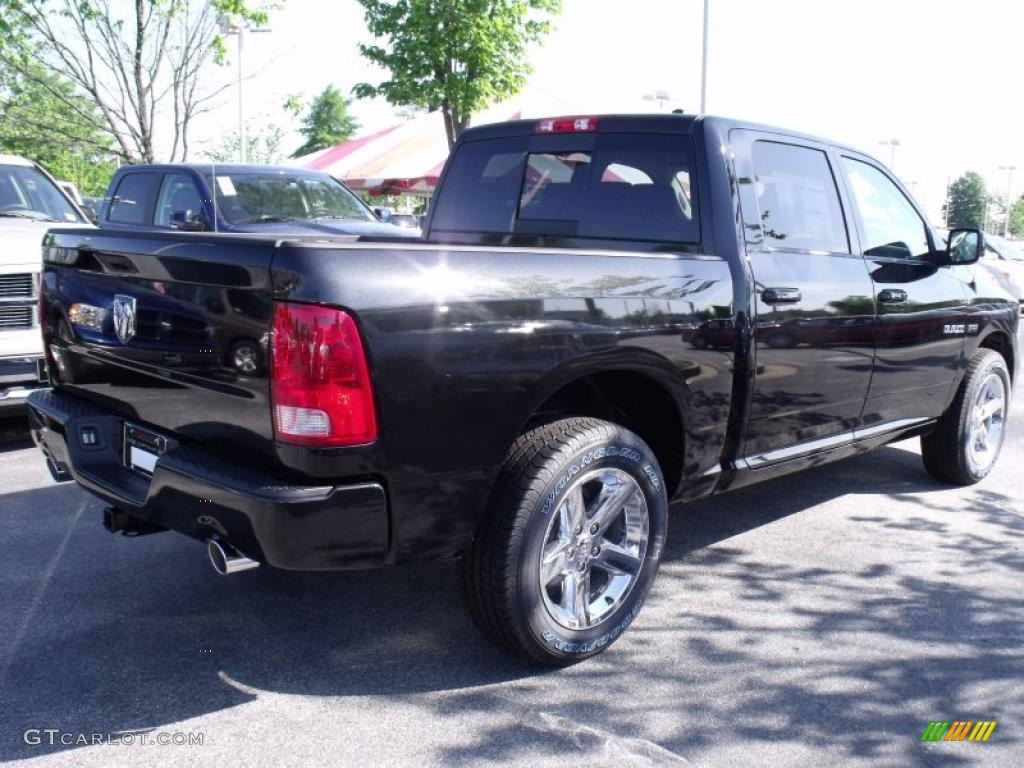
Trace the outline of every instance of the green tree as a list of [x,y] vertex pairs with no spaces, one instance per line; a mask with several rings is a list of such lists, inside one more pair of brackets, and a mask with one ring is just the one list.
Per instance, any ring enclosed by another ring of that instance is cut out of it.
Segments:
[[113,147],[108,135],[95,128],[97,116],[90,102],[76,93],[73,85],[66,80],[37,68],[32,71],[30,77],[22,77],[15,71],[0,64],[0,151],[23,156],[41,164],[56,178],[74,182],[84,195],[102,196],[115,168]]
[[[92,108],[78,115],[88,127],[108,134],[119,157],[126,162],[154,162],[158,156],[172,161],[188,159],[189,131],[193,118],[215,107],[222,93],[234,83],[229,76],[218,80],[211,72],[213,65],[226,63],[226,47],[218,32],[218,19],[224,15],[240,23],[258,25],[267,22],[266,11],[249,9],[246,0],[0,0],[0,65],[31,81],[59,101],[62,94],[51,86],[54,77],[71,83],[76,92],[90,101]],[[40,112],[39,121],[48,121],[52,116]]]
[[949,198],[947,204],[947,223],[949,228],[972,228],[981,229],[985,222],[986,207],[989,199],[984,180],[980,174],[974,171],[968,171],[951,184],[949,191]]
[[[298,157],[331,147],[349,140],[359,128],[359,122],[347,112],[351,103],[333,85],[329,85],[314,99],[300,129],[300,133],[306,138],[305,143],[295,151],[292,157]],[[285,104],[286,108],[293,103],[293,96]]]
[[491,103],[511,97],[522,89],[531,70],[526,55],[527,46],[539,41],[550,29],[550,17],[561,11],[561,0],[357,0],[363,7],[368,30],[382,45],[360,45],[361,55],[390,73],[390,79],[375,85],[360,82],[353,91],[359,98],[381,96],[395,106],[412,106],[442,111],[449,147],[470,124],[471,115]]
[[1014,238],[1024,238],[1024,196],[1021,196],[1013,205],[1010,210],[1009,231]]

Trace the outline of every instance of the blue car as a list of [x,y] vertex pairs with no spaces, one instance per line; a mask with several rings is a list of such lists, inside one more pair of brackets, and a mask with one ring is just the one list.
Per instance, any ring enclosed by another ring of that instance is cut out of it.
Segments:
[[98,217],[99,227],[106,229],[148,229],[237,233],[347,235],[407,238],[419,236],[414,231],[382,222],[373,211],[343,184],[326,173],[289,167],[237,165],[167,164],[127,166],[116,171],[108,190],[105,207]]

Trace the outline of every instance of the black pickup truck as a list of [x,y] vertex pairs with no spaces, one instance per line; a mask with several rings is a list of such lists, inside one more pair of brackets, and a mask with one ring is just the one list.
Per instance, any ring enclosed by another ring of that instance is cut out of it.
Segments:
[[[871,156],[809,136],[717,118],[672,115],[579,117],[505,123],[467,130],[445,168],[421,241],[371,241],[142,231],[53,230],[46,238],[41,312],[53,388],[30,397],[31,430],[57,480],[72,479],[105,501],[108,529],[137,534],[171,528],[203,542],[222,574],[266,564],[285,569],[367,568],[424,559],[461,557],[467,601],[485,633],[535,662],[561,665],[600,652],[635,618],[651,586],[665,543],[669,502],[684,502],[838,459],[899,439],[921,436],[925,468],[941,482],[972,484],[990,472],[1002,445],[1016,360],[1019,306],[974,265],[985,244],[979,231],[955,230],[943,243],[897,179]],[[262,349],[259,364],[238,368],[224,352],[237,338],[254,339]]]

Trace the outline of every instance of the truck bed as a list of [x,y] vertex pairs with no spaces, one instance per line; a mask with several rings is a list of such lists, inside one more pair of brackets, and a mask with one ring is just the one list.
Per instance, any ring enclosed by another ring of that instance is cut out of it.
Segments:
[[[487,489],[509,445],[546,398],[589,367],[628,386],[631,373],[660,383],[678,405],[694,414],[684,456],[676,457],[699,477],[719,466],[730,414],[733,350],[694,348],[687,335],[709,317],[732,313],[733,289],[728,265],[722,259],[696,254],[638,254],[604,250],[467,246],[424,243],[362,242],[183,233],[113,233],[63,229],[50,234],[45,251],[45,333],[58,390],[114,417],[234,462],[244,462],[276,478],[301,484],[378,483],[388,492],[391,527],[403,530],[402,540],[389,540],[389,559],[436,556],[470,535]],[[270,318],[275,301],[342,308],[355,318],[366,352],[379,429],[372,443],[336,448],[310,448],[275,439],[268,381]],[[135,299],[136,334],[122,341],[108,312],[94,331],[74,323],[70,313],[76,304],[109,308],[117,297]],[[243,342],[258,350],[256,366],[242,370],[231,354]],[[614,351],[617,363],[610,370],[604,361]]]

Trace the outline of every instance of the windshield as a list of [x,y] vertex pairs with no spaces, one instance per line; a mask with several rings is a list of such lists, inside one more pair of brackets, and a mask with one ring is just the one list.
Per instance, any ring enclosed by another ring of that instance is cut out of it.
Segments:
[[987,241],[999,255],[1006,259],[1017,261],[1024,261],[1024,252],[1015,244],[1011,243],[1003,238],[989,235]]
[[36,168],[29,166],[0,165],[0,217],[7,217],[77,223],[83,222],[81,217],[55,185]]
[[330,177],[318,177],[280,173],[218,173],[216,179],[217,206],[224,219],[232,224],[290,221],[339,220],[376,221],[371,212],[346,188]]

